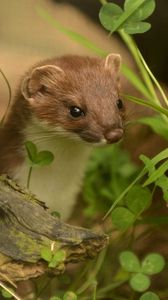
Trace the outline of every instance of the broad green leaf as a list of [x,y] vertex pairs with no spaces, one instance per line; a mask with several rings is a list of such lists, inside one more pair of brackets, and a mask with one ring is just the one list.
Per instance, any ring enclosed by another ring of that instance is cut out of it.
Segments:
[[25,144],[26,150],[29,158],[31,162],[31,163],[35,164],[34,163],[36,159],[37,152],[37,148],[35,144],[34,143],[30,141],[26,141]]
[[[9,292],[3,288],[2,287],[1,292],[2,296],[7,299],[13,298],[13,294],[12,296],[10,292]],[[14,291],[10,289],[12,293]]]
[[160,300],[160,298],[154,293],[149,291],[149,292],[144,293],[140,298],[139,300]]
[[136,273],[138,274],[133,275],[129,282],[131,287],[132,287],[132,289],[138,292],[142,292],[146,291],[149,287],[151,283],[150,278],[147,276],[141,273]]
[[168,169],[168,160],[166,161],[152,173],[146,181],[145,180],[144,186],[146,186],[154,182],[165,173]]
[[[140,21],[144,20],[150,16],[153,12],[155,8],[155,0],[145,0],[144,3],[139,6],[139,7],[129,19],[130,20]],[[132,8],[132,6],[138,1],[136,0],[125,0],[124,6],[124,10],[128,10],[127,11]]]
[[140,270],[140,263],[138,257],[131,251],[124,251],[120,253],[119,259],[120,263],[124,270],[128,271],[129,272],[139,272]]
[[118,18],[123,14],[123,11],[120,6],[117,5],[113,3],[110,3],[103,5],[101,9],[99,14],[99,18],[101,23],[104,27],[106,29],[110,31],[112,31]]
[[127,34],[137,34],[144,33],[150,29],[151,28],[151,24],[150,24],[146,22],[128,22],[126,25],[125,23],[124,30]]
[[68,291],[64,294],[63,299],[64,300],[77,300],[77,296],[74,292],[70,291]]
[[42,257],[45,261],[50,262],[52,258],[53,255],[51,249],[48,247],[44,247],[42,248],[40,254],[41,252],[41,259]]
[[52,163],[54,159],[54,154],[53,156],[52,152],[48,151],[42,151],[37,153],[35,161],[36,165],[41,166],[48,165]]
[[166,175],[162,175],[156,182],[156,185],[160,187],[161,188],[163,193],[163,197],[166,202],[168,202],[168,177]]
[[167,140],[168,140],[168,123],[166,122],[165,121],[160,115],[156,115],[156,116],[149,117],[145,117],[138,120],[139,123],[147,125],[151,127],[154,132],[163,137]]
[[148,188],[143,188],[139,185],[135,185],[128,193],[125,198],[125,202],[130,211],[134,213],[135,215],[139,215],[140,214],[146,209],[150,206],[151,202],[151,193]]
[[64,262],[64,261],[66,257],[66,252],[63,250],[58,250],[53,256],[49,264],[49,266],[50,268],[54,268],[61,263]]
[[[124,12],[122,14],[122,9],[118,6],[114,4],[110,3],[103,5],[100,11],[99,16],[101,22],[103,26],[107,29],[111,31],[111,33],[115,32],[115,31],[123,29],[125,30],[128,23],[132,23],[132,27],[131,34],[136,33],[136,28],[134,33],[133,28],[133,24],[135,23],[135,28],[137,27],[136,23],[137,23],[142,20],[146,19],[146,16],[149,16],[153,11],[155,7],[155,3],[154,0],[135,0],[137,1],[132,1],[131,5],[129,2],[126,3]],[[140,28],[140,24],[137,29],[138,33],[144,32],[145,31],[149,29],[149,25],[142,25]]]
[[165,266],[165,261],[163,256],[157,253],[152,253],[148,255],[147,255],[142,262],[141,271],[146,274],[151,275],[156,274],[161,272]]
[[124,207],[118,207],[114,209],[111,214],[113,224],[120,230],[127,230],[134,222],[136,218],[135,219],[135,215],[126,208]]

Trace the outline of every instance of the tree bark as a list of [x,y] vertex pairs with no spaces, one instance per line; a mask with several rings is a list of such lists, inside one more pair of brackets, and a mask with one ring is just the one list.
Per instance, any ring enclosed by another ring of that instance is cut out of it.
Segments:
[[[57,218],[50,215],[50,213],[46,210],[45,205],[41,202],[32,194],[27,190],[20,187],[5,175],[0,177],[0,281],[16,281],[39,276],[46,272],[51,272],[55,274],[59,274],[64,271],[65,267],[68,262],[78,262],[84,259],[94,257],[107,245],[108,237],[103,234],[96,234],[90,230],[65,224]],[[41,248],[47,247],[50,249],[64,249],[66,256],[65,260],[57,265],[55,268],[49,268],[48,263],[41,258]]]

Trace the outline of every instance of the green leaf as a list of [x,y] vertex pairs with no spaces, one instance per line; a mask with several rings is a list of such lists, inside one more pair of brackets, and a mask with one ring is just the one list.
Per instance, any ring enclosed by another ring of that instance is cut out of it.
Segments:
[[[132,15],[129,19],[130,20],[140,21],[144,20],[150,16],[153,12],[155,8],[155,1],[153,0],[147,0],[142,4],[138,7],[138,8]],[[135,4],[136,0],[125,0],[124,6],[124,10],[130,10],[134,4]]]
[[60,219],[61,218],[61,214],[57,211],[52,211],[51,214],[53,217]]
[[127,230],[134,222],[136,218],[135,219],[135,215],[126,208],[124,207],[118,207],[114,209],[111,214],[113,224],[120,230]]
[[162,175],[157,181],[156,179],[156,185],[160,187],[161,188],[163,193],[163,197],[166,202],[168,202],[168,177],[166,175]]
[[153,158],[152,159],[152,163],[155,165],[160,162],[160,161],[165,159],[168,158],[168,148],[165,149],[158,154]]
[[155,293],[148,291],[150,292],[147,292],[141,296],[139,300],[160,300],[160,299]]
[[143,186],[146,186],[154,182],[165,173],[168,169],[168,160],[163,163],[162,164],[160,167],[153,172],[145,182]]
[[154,166],[158,163],[167,158],[168,158],[168,150],[167,148],[165,149],[155,156],[154,158],[150,159],[146,156],[144,155],[140,155],[140,159],[143,161],[146,166],[146,167],[149,171],[150,176],[155,170]]
[[127,34],[138,34],[147,32],[151,27],[151,24],[146,22],[130,22],[126,24],[125,23],[124,30]]
[[151,202],[151,193],[148,188],[143,188],[139,185],[135,185],[128,193],[125,198],[125,202],[130,211],[134,213],[135,215],[139,215],[140,214],[150,206]]
[[157,112],[163,113],[164,115],[168,116],[168,109],[165,108],[159,105],[154,103],[155,102],[144,100],[142,99],[134,96],[126,95],[124,93],[124,97],[130,101],[131,101],[138,104],[148,107],[152,109]]
[[143,292],[148,289],[151,283],[150,278],[147,276],[143,274],[139,273],[138,273],[134,275],[133,275],[131,279],[130,280],[130,285],[134,291],[141,292]]
[[60,300],[62,299],[56,296],[54,296],[49,299],[50,300]]
[[144,124],[150,126],[150,127],[153,131],[167,140],[168,140],[168,125],[166,121],[165,123],[165,121],[160,115],[156,115],[156,116],[149,117],[145,117],[138,120],[139,123]]
[[123,29],[127,32],[132,34],[137,33],[142,33],[150,29],[150,24],[149,24],[145,22],[139,22],[145,19],[150,15],[151,15],[154,10],[155,6],[155,1],[153,0],[140,0],[132,1],[130,0],[125,2],[125,9],[123,13],[122,9],[117,5],[112,3],[107,3],[104,5],[102,7],[99,14],[100,21],[104,27],[112,33],[115,31]]
[[51,268],[54,268],[60,264],[60,263],[64,262],[64,261],[66,257],[66,252],[63,250],[58,250],[53,256],[49,264],[50,269]]
[[123,13],[123,11],[120,6],[117,5],[113,3],[109,3],[104,5],[103,5],[101,9],[99,14],[99,18],[101,23],[104,27],[106,29],[110,31],[112,31],[116,23],[116,21]]
[[155,170],[154,164],[155,165],[152,160],[148,158],[148,157],[144,155],[140,155],[140,160],[142,160],[144,164],[148,171],[149,175],[151,175]]
[[[119,147],[119,145],[113,145],[100,149],[96,149],[93,153],[89,162],[85,179],[83,192],[85,201],[87,201],[87,209],[85,209],[85,214],[92,216],[99,211],[102,213],[107,211],[118,195],[120,195],[123,189],[127,187],[129,183],[134,177],[138,170],[136,165],[132,163],[129,156],[127,152]],[[114,159],[118,156],[118,160]]]
[[142,262],[141,271],[146,274],[151,275],[156,274],[161,272],[165,266],[165,261],[163,256],[157,253],[154,253],[147,255]]
[[124,270],[130,272],[139,272],[140,270],[140,263],[138,257],[131,251],[124,251],[120,253],[119,259],[120,263]]
[[48,165],[52,163],[54,159],[54,156],[52,152],[48,151],[40,151],[42,152],[38,152],[36,156],[35,163],[36,165],[41,166]]
[[37,148],[35,144],[34,143],[30,141],[26,141],[25,144],[26,150],[29,158],[32,163],[34,164],[34,163],[36,159],[37,152]]
[[42,257],[45,261],[50,262],[51,260],[53,255],[51,249],[48,247],[43,247],[41,250],[41,259]]
[[64,300],[77,300],[77,296],[74,292],[70,291],[68,291],[64,294],[63,299]]
[[[10,295],[12,294],[3,288],[1,289],[1,293],[4,298],[8,298],[8,299],[13,297],[13,295]],[[14,291],[10,289],[12,293]]]

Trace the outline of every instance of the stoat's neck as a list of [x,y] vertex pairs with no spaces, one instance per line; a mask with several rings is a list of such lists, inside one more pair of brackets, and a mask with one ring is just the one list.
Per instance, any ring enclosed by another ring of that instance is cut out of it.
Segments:
[[[38,167],[33,169],[30,184],[30,190],[38,196],[40,200],[44,201],[51,210],[51,211],[55,210],[59,211],[64,219],[68,217],[71,211],[77,194],[79,190],[88,158],[92,149],[90,145],[86,144],[78,139],[73,137],[73,139],[65,133],[59,128],[52,129],[44,124],[31,121],[33,122],[24,129],[24,135],[25,141],[29,140],[35,143],[39,151],[44,150],[51,151],[54,155],[54,160],[52,164],[48,166]],[[23,148],[25,159],[21,166],[18,167],[15,171],[14,177],[19,181],[19,183],[25,186],[27,181],[28,172],[30,167],[27,159],[25,149]]]

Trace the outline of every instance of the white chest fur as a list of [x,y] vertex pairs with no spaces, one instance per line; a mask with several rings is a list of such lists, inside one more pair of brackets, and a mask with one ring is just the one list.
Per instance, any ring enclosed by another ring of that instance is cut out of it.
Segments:
[[[45,133],[43,128],[41,133],[41,127],[30,126],[32,127],[27,128],[25,135],[26,136],[25,140],[30,140],[35,143],[39,151],[44,150],[50,150],[54,155],[54,160],[51,165],[33,168],[30,183],[30,190],[37,195],[40,200],[45,202],[50,209],[50,211],[57,211],[61,213],[61,216],[64,220],[68,218],[74,205],[76,196],[79,191],[86,166],[86,164],[92,148],[88,145],[79,140],[72,139],[58,135],[57,137],[52,130],[52,134],[47,129]],[[15,177],[21,185],[26,186],[27,179],[30,166],[26,158],[25,161],[15,173]]]

